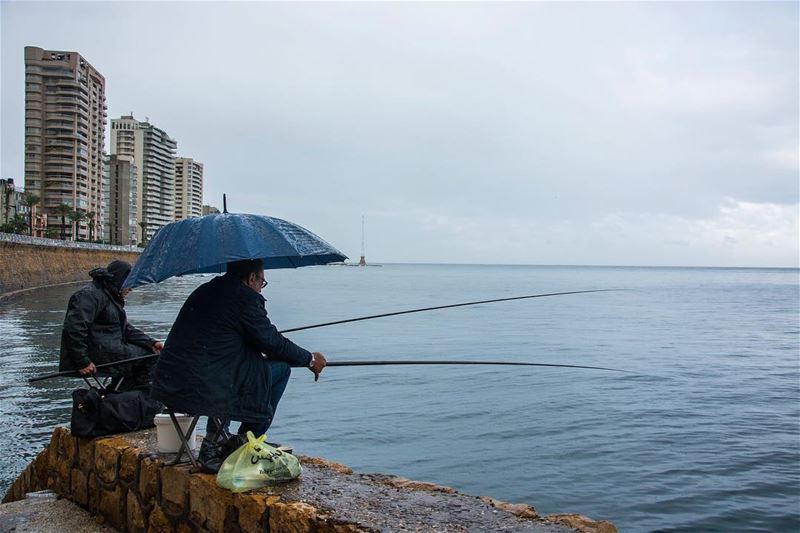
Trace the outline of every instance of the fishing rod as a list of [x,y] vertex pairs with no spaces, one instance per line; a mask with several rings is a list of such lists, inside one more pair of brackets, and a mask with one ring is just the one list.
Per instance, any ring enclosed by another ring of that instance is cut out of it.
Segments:
[[[281,330],[281,334],[341,324],[387,317],[435,310],[483,304],[545,297],[602,292],[624,291],[630,289],[596,289],[588,290],[547,293],[485,300],[413,309],[365,316]],[[105,368],[119,365],[149,360],[155,358],[158,354],[151,354],[144,356],[136,357],[120,361],[96,365],[97,369]],[[70,370],[30,378],[27,382],[32,383],[57,377],[78,376],[78,371]],[[507,364],[539,366],[544,364],[524,363],[507,363],[497,362],[475,363],[465,362],[461,363],[451,362],[441,362],[440,364]],[[337,363],[331,362],[326,366],[365,366],[369,363],[355,362],[341,362]],[[408,362],[374,362],[371,364],[435,364],[423,361],[418,363]],[[543,365],[547,366],[564,366],[568,367],[571,365]],[[602,369],[606,370],[616,370],[614,369]]]
[[586,290],[539,294],[501,298],[446,305],[421,308],[366,316],[322,323],[283,330],[279,333],[287,333],[334,325],[399,315],[466,306],[490,303],[555,296],[578,294],[601,292],[606,292],[630,290],[631,289],[596,289],[594,290]]
[[[366,360],[362,361],[333,361],[327,362],[326,367],[382,366],[391,365],[487,365],[520,366],[554,367],[588,369],[630,373],[630,371],[612,368],[591,366],[562,364],[521,362],[495,361],[451,360]],[[76,377],[81,376],[77,370],[68,370],[30,378],[27,382],[32,383],[58,377]],[[149,360],[157,356],[155,354],[131,358],[120,361],[96,365],[97,369],[109,368],[115,366]]]
[[396,365],[493,365],[516,366],[557,367],[588,369],[631,373],[630,371],[612,368],[579,365],[540,363],[500,361],[446,360],[381,360],[377,361],[373,360],[367,360],[365,361],[335,361],[327,362],[326,367],[344,367],[367,366]]

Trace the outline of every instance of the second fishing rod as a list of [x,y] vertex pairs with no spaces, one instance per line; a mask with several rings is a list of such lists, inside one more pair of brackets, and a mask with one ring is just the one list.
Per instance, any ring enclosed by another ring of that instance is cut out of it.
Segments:
[[[475,305],[539,298],[591,293],[625,291],[630,289],[613,288],[615,289],[596,289],[547,293],[489,299],[437,306],[433,306],[364,316],[321,323],[281,330],[281,334],[342,324],[408,314]],[[358,366],[424,364],[483,364],[568,367],[577,368],[591,368],[601,370],[622,371],[622,370],[599,367],[586,367],[578,365],[570,365],[490,361],[341,361],[339,362],[329,362],[327,366]],[[31,383],[53,378],[77,375],[75,371],[63,371],[50,374],[37,376],[28,380]],[[157,357],[157,354],[152,354],[97,366],[109,367],[134,362],[145,361]]]

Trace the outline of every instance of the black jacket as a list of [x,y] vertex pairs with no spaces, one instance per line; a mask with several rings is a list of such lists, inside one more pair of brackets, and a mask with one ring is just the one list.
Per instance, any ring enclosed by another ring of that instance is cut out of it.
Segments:
[[[128,323],[122,298],[112,296],[114,289],[108,285],[112,277],[105,268],[98,268],[89,272],[94,281],[73,294],[70,298],[62,330],[59,367],[60,371],[80,369],[86,367],[89,363],[102,364],[150,354],[155,340]],[[100,374],[107,375],[118,375],[126,373],[122,367],[115,367]]]
[[239,421],[258,422],[271,419],[272,411],[269,405],[270,377],[267,359],[283,361],[294,367],[308,366],[311,361],[311,354],[283,336],[269,320],[263,297],[232,276],[224,274],[197,288],[184,303],[166,341],[156,367],[152,390],[152,396],[174,410],[194,414],[217,416]]

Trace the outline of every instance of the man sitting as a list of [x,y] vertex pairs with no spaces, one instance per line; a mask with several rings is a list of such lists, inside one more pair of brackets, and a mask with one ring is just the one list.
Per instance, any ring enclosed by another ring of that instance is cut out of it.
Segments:
[[[269,320],[261,292],[266,283],[262,259],[228,262],[226,275],[215,278],[197,288],[184,303],[166,341],[155,371],[152,396],[174,410],[188,413],[210,415],[199,458],[205,472],[216,473],[227,455],[243,442],[247,430],[259,435],[266,433],[290,377],[290,367],[307,367],[318,377],[327,362],[320,352],[311,353],[284,337]],[[226,439],[227,425],[218,428],[214,418],[242,421],[236,437]]]
[[[105,268],[95,268],[89,274],[94,281],[73,294],[69,301],[62,332],[59,371],[78,370],[83,377],[97,373],[96,364],[109,363],[160,352],[163,344],[129,324],[124,308],[125,298],[130,290],[121,288],[132,267],[125,261],[113,261]],[[114,377],[110,387],[121,391],[149,387],[154,360],[120,365],[101,370],[98,374]]]

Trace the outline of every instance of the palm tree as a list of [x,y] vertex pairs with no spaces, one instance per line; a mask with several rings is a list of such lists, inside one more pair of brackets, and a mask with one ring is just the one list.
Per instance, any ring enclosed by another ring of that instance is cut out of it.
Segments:
[[61,216],[61,240],[66,240],[66,226],[65,217],[69,215],[72,211],[72,208],[69,204],[63,203],[56,206],[55,210],[57,214]]
[[89,240],[90,242],[93,241],[95,225],[96,212],[90,211],[85,214],[85,218],[88,220]]
[[68,215],[70,219],[73,233],[73,240],[77,241],[80,222],[84,220],[86,216],[86,212],[75,210],[69,213]]
[[146,230],[147,224],[143,219],[142,221],[138,223],[142,231],[142,235],[140,245],[143,246],[146,244]]
[[32,236],[32,222],[33,210],[34,206],[40,202],[40,197],[37,195],[30,192],[25,192],[23,198],[23,205],[28,206],[28,222],[29,236]]

